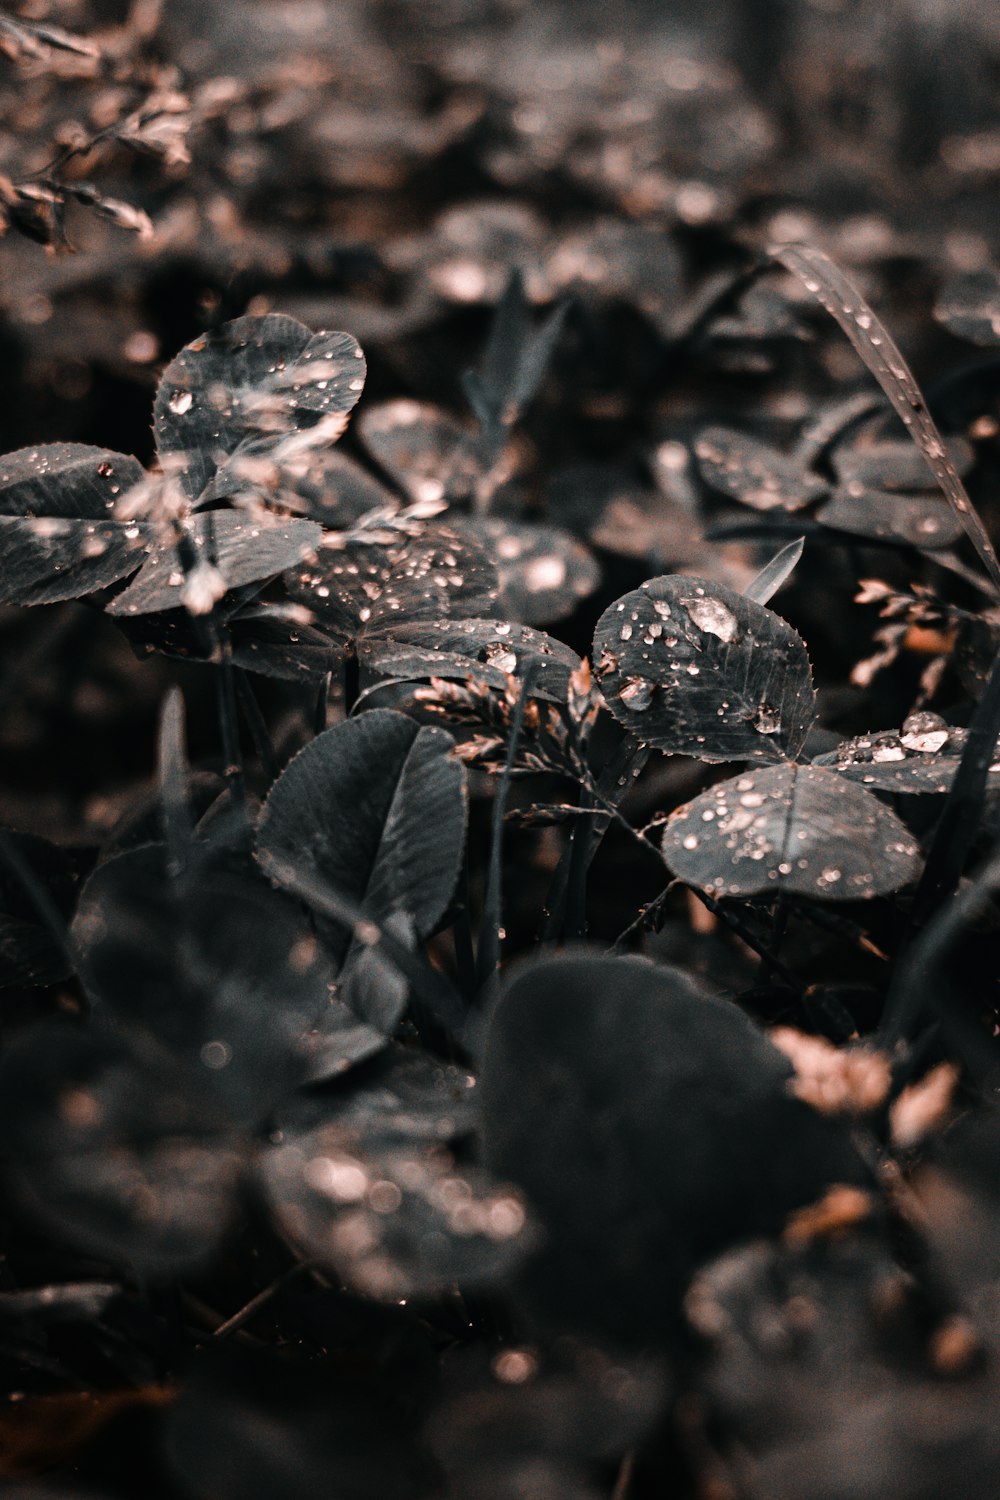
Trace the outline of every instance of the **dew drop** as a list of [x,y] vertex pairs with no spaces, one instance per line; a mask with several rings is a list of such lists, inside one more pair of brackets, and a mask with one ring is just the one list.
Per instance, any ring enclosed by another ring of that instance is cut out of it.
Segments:
[[713,635],[726,643],[731,642],[736,634],[737,626],[736,616],[722,601],[709,597],[690,601],[682,601],[693,623],[704,633]]

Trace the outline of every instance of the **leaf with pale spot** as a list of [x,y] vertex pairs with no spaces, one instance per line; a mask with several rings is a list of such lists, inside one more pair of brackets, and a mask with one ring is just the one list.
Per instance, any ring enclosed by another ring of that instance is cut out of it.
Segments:
[[595,668],[610,712],[643,743],[713,762],[740,759],[771,762],[796,756],[815,717],[814,691],[808,658],[801,638],[775,613],[738,593],[702,578],[673,575],[654,579],[612,604],[599,620],[594,637]]
[[160,459],[174,456],[185,491],[192,500],[200,496],[222,465],[245,441],[273,435],[275,441],[318,424],[324,417],[346,417],[358,402],[366,375],[364,356],[353,335],[344,332],[314,333],[296,319],[280,314],[241,317],[201,336],[181,350],[163,372],[154,405],[154,427]]
[[490,613],[497,594],[497,573],[481,542],[442,526],[427,526],[416,537],[402,533],[393,541],[353,537],[338,546],[323,547],[301,567],[286,574],[285,583],[289,596],[312,610],[320,627],[338,644],[349,647],[362,636],[393,633],[397,628],[419,621],[482,616]]
[[669,869],[682,880],[718,896],[745,897],[786,893],[830,900],[868,899],[897,890],[915,880],[920,868],[920,847],[896,815],[868,790],[824,767],[787,765],[754,770],[711,788],[672,814],[663,833],[662,852]]
[[828,487],[824,481],[809,472],[800,460],[790,457],[743,433],[720,427],[708,427],[700,433],[694,445],[694,451],[702,478],[714,489],[758,510],[775,510],[795,511],[826,495]]
[[519,1259],[526,1242],[524,1209],[517,1195],[481,1168],[458,1165],[448,1146],[469,1129],[472,1079],[464,1070],[396,1049],[377,1061],[366,1088],[299,1106],[298,1113],[281,1120],[282,1141],[262,1157],[262,1177],[275,1212],[288,1233],[309,1257],[333,1269],[350,1287],[367,1295],[391,1299],[436,1292],[455,1282],[494,1282]]

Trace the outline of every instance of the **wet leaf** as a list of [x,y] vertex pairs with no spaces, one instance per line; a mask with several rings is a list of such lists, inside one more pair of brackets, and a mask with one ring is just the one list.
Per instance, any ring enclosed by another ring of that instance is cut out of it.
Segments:
[[133,457],[86,445],[73,443],[47,445],[15,451],[0,458],[0,602],[33,605],[77,598],[119,581],[137,568],[148,550],[149,528],[141,523],[115,520],[115,507],[122,496],[145,476],[141,465]]
[[852,283],[823,252],[809,245],[786,245],[770,249],[769,256],[797,276],[804,286],[837,322],[891,402],[975,548],[990,580],[1000,589],[1000,566],[993,545],[971,502],[905,359],[886,329]]
[[860,537],[903,544],[929,550],[951,546],[963,536],[963,530],[957,518],[941,499],[934,496],[910,495],[863,489],[857,481],[836,490],[831,499],[819,507],[814,518],[830,528]]
[[610,606],[599,620],[594,637],[595,668],[608,706],[616,718],[642,741],[669,752],[691,754],[709,762],[739,759],[775,761],[796,755],[815,716],[811,673],[804,645],[798,635],[776,614],[731,590],[697,577],[668,576],[650,581]]
[[[107,605],[108,614],[131,616],[154,613],[184,606],[193,614],[207,614],[228,589],[266,579],[286,569],[314,550],[322,536],[321,526],[309,520],[267,520],[233,511],[216,511],[191,517],[182,527],[193,550],[194,566],[186,572],[177,541],[151,544],[148,559],[126,589]],[[204,590],[197,585],[203,569],[206,581]]]
[[600,568],[589,550],[567,532],[558,528],[492,517],[483,517],[455,523],[463,535],[471,534],[495,561],[499,583],[499,602],[510,619],[529,625],[551,624],[570,615],[600,585]]
[[480,471],[471,433],[466,427],[440,408],[407,399],[397,399],[364,408],[357,425],[358,432],[369,453],[412,501],[428,507],[428,514],[433,514],[455,500],[465,498],[471,494]]
[[920,868],[920,848],[901,821],[871,792],[824,767],[787,765],[755,770],[716,785],[670,815],[661,842],[664,858],[674,875],[717,896],[751,896],[781,891],[828,900],[868,899],[895,891],[915,880]]
[[708,427],[700,433],[694,445],[694,451],[702,478],[715,489],[759,510],[775,510],[796,511],[827,494],[827,483],[809,472],[801,461],[785,455],[748,435],[722,427]]
[[[451,754],[454,742],[444,730],[419,726],[392,710],[374,709],[323,732],[294,758],[268,794],[257,830],[257,856],[266,873],[276,863],[311,869],[334,890],[354,900],[374,923],[407,911],[419,936],[426,936],[445,912],[456,883],[464,847],[466,819],[465,770]],[[324,918],[324,928],[336,958],[343,960],[351,938],[345,927]]]
[[518,1258],[526,1216],[518,1196],[480,1169],[458,1164],[449,1146],[468,1126],[471,1076],[422,1056],[395,1052],[382,1059],[370,1084],[341,1098],[329,1097],[319,1119],[298,1125],[292,1120],[282,1122],[282,1142],[263,1159],[264,1180],[276,1214],[306,1254],[331,1267],[355,1290],[386,1299],[438,1291],[450,1283],[492,1281]]
[[527,626],[500,619],[462,619],[454,620],[430,620],[394,627],[391,638],[375,636],[362,642],[358,653],[364,672],[388,678],[477,678],[502,691],[509,675],[522,676],[529,664],[533,664],[532,694],[564,700],[568,689],[570,675],[580,667],[580,659],[562,641]]
[[[841,487],[858,485],[864,490],[891,491],[926,491],[936,488],[933,475],[918,448],[911,441],[879,439],[838,444],[830,456]],[[964,476],[972,466],[975,455],[971,444],[960,438],[948,438],[943,445],[957,472]]]
[[362,352],[352,335],[345,333],[314,333],[296,320],[279,313],[239,318],[189,343],[163,371],[154,406],[154,427],[161,460],[173,455],[185,490],[192,500],[201,495],[221,465],[247,439],[270,435],[277,439],[327,420],[329,444],[338,435],[363,390],[366,368]]
[[[830,766],[846,777],[877,791],[910,794],[947,793],[957,772],[967,740],[967,730],[946,723],[940,716],[926,711],[911,714],[899,732],[885,731],[845,740],[832,751],[816,757],[812,764]],[[989,771],[1000,773],[1000,762]]]
[[255,601],[239,608],[227,618],[225,626],[229,638],[234,665],[261,675],[292,681],[314,681],[339,667],[343,653],[324,632],[300,619],[301,607],[278,604],[261,604]]
[[490,613],[497,593],[496,571],[480,542],[442,526],[427,526],[413,537],[402,534],[392,542],[351,538],[341,546],[321,548],[314,559],[285,576],[288,595],[312,609],[322,629],[339,645],[346,646],[364,634],[391,634],[394,628],[418,621],[481,616]]
[[5,454],[0,459],[0,516],[47,517],[107,521],[113,518],[121,497],[146,476],[142,465],[132,456],[80,443],[60,443],[26,448]]

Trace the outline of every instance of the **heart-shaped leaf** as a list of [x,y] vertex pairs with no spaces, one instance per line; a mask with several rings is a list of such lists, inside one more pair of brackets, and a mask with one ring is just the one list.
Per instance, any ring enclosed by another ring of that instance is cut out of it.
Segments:
[[[465,768],[452,756],[453,740],[444,730],[419,726],[392,710],[374,709],[324,731],[294,758],[270,791],[257,830],[257,854],[264,871],[280,873],[282,866],[311,870],[335,891],[351,898],[376,923],[404,911],[412,917],[418,936],[427,936],[445,912],[456,884],[464,847],[466,816]],[[351,937],[344,926],[323,918],[333,953],[343,960]]]
[[366,368],[363,354],[352,334],[338,332],[313,334],[305,325],[283,314],[241,317],[191,342],[172,360],[163,373],[154,403],[154,428],[161,460],[172,456],[186,493],[193,500],[199,497],[223,463],[246,440],[270,435],[277,439],[332,417],[327,443],[339,435],[364,386]]
[[684,753],[712,762],[739,759],[771,761],[795,757],[815,716],[813,683],[807,654],[801,638],[775,613],[723,586],[695,577],[667,576],[649,581],[608,608],[598,622],[594,639],[595,666],[609,709],[624,726],[644,742],[673,753]]
[[582,1331],[617,1345],[658,1346],[671,1338],[688,1278],[698,1263],[730,1244],[779,1229],[788,1211],[819,1196],[826,1181],[857,1182],[863,1171],[846,1137],[834,1123],[815,1115],[786,1088],[791,1067],[735,1005],[706,995],[679,969],[584,951],[527,964],[505,985],[487,1028],[478,1090],[485,1161],[495,1173],[520,1185],[543,1236],[517,1285],[533,1314],[558,1330]]
[[711,788],[670,815],[662,841],[663,857],[674,875],[715,895],[745,897],[782,891],[814,898],[841,900],[868,899],[897,890],[914,880],[920,869],[920,847],[896,815],[868,790],[823,767],[787,765],[754,770]]

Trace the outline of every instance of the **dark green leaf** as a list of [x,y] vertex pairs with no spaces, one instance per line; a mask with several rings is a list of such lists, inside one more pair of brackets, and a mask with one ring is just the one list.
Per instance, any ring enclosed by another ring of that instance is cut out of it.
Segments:
[[0,1069],[0,1115],[14,1189],[40,1221],[117,1265],[151,1276],[173,1276],[207,1260],[231,1218],[234,1189],[244,1163],[245,1147],[240,1138],[220,1134],[218,1117],[168,1069],[139,1070],[122,1042],[75,1028],[52,1026],[27,1035],[10,1048]]
[[361,396],[366,370],[363,354],[354,337],[347,333],[313,333],[295,319],[279,314],[241,317],[191,342],[172,360],[163,373],[154,404],[154,427],[161,460],[172,455],[190,499],[199,497],[222,464],[247,439],[272,435],[276,440],[332,417],[326,442],[332,442],[349,414]]
[[920,848],[904,825],[874,794],[827,768],[787,765],[754,770],[716,785],[673,813],[666,826],[662,846],[664,858],[674,875],[717,896],[772,895],[780,891],[829,900],[867,899],[897,890],[915,880],[920,868]]
[[128,587],[109,604],[106,611],[113,615],[143,615],[169,610],[184,605],[192,614],[206,614],[228,589],[266,579],[286,569],[315,549],[323,534],[318,523],[302,519],[280,520],[255,517],[236,511],[215,511],[193,516],[182,525],[195,553],[196,568],[186,575],[177,542],[155,543],[150,547],[148,559]]
[[448,1145],[468,1127],[473,1079],[459,1068],[446,1067],[425,1056],[394,1051],[381,1060],[366,1086],[347,1095],[328,1098],[309,1120],[282,1120],[282,1143],[265,1155],[262,1165],[267,1190],[278,1218],[307,1255],[332,1268],[352,1289],[387,1300],[439,1291],[453,1282],[493,1281],[518,1258],[523,1243],[524,1211],[519,1198],[480,1169],[457,1165]]
[[829,489],[825,481],[809,473],[801,461],[783,454],[746,434],[720,427],[709,427],[700,433],[694,445],[694,451],[703,479],[715,489],[759,510],[781,509],[788,511],[798,510],[826,494]]
[[286,576],[288,593],[312,609],[323,629],[340,645],[347,645],[362,635],[388,632],[410,622],[489,615],[497,593],[496,571],[480,542],[441,526],[432,526],[412,537],[402,534],[394,541],[352,539],[339,546],[322,548],[315,559]]
[[815,716],[812,676],[804,645],[798,635],[776,614],[727,588],[696,577],[668,576],[651,580],[610,606],[599,620],[594,639],[595,667],[610,711],[639,740],[670,752],[690,754],[707,761],[746,760],[775,761],[796,755]]
[[709,996],[678,970],[638,960],[582,952],[524,965],[502,992],[486,1036],[479,1089],[485,1161],[496,1173],[521,1185],[544,1236],[517,1287],[543,1326],[588,1334],[617,1345],[656,1347],[671,1339],[688,1277],[699,1263],[734,1242],[779,1229],[790,1209],[820,1196],[826,1181],[858,1182],[863,1170],[838,1126],[815,1115],[788,1091],[789,1065],[734,1005]]
[[[333,889],[355,901],[375,923],[407,911],[419,936],[427,936],[447,909],[458,876],[465,840],[466,798],[464,767],[451,754],[454,742],[444,730],[418,727],[412,720],[391,710],[374,709],[323,732],[296,756],[270,791],[262,812],[257,835],[258,858],[265,871],[281,864],[313,870]],[[348,928],[325,919],[334,952],[343,959],[351,940]]]

